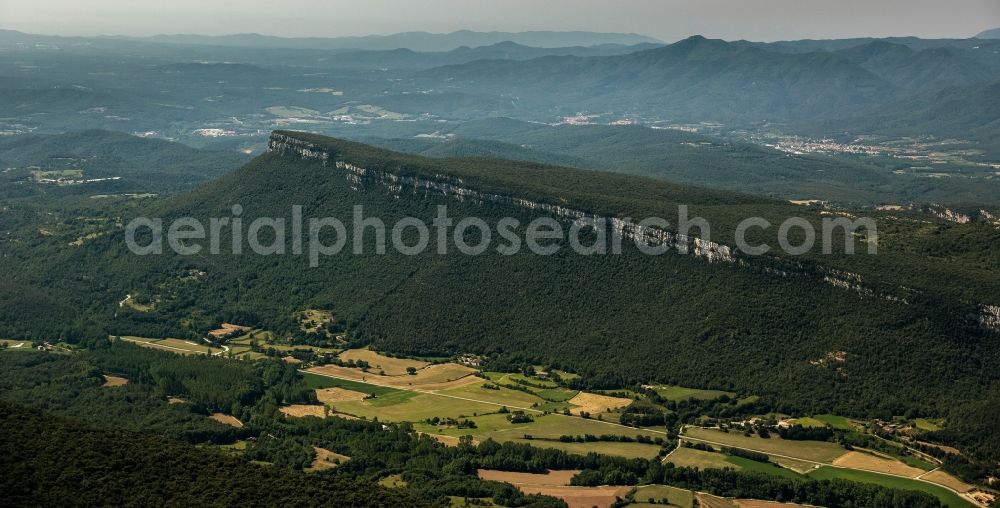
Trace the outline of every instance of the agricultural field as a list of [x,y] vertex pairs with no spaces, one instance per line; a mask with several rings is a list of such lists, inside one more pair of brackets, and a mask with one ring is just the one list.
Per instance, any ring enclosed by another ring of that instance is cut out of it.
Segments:
[[738,508],[738,507],[733,500],[702,493],[698,493],[695,497],[699,507],[712,508]]
[[239,428],[243,428],[243,423],[238,419],[232,416],[216,412],[218,413],[212,413],[209,418],[218,422],[234,427]]
[[652,459],[656,457],[660,449],[657,445],[634,442],[619,442],[611,441],[589,442],[564,442],[553,440],[528,439],[520,438],[507,439],[502,434],[494,438],[500,441],[509,441],[544,448],[550,448],[562,450],[574,454],[585,455],[590,452],[606,455],[628,458],[639,458]]
[[938,419],[916,418],[914,422],[915,427],[921,430],[926,431],[937,431],[943,429],[943,424],[942,420]]
[[486,480],[506,482],[517,485],[569,486],[572,478],[581,471],[577,470],[565,470],[549,471],[546,473],[525,473],[491,470],[481,469],[476,472],[479,477]]
[[835,429],[849,431],[854,429],[854,426],[850,420],[844,417],[830,414],[813,415],[811,419],[816,421],[823,425],[827,425]]
[[[413,375],[391,376],[370,375],[359,370],[331,365],[310,369],[305,374],[311,387],[329,390],[316,392],[321,401],[329,395],[337,400],[324,401],[335,413],[370,419],[377,417],[381,421],[411,422],[418,431],[437,436],[445,436],[454,439],[468,434],[479,441],[490,438],[500,441],[520,442],[578,453],[594,452],[631,458],[635,457],[654,458],[661,447],[648,443],[611,441],[565,442],[560,440],[561,436],[610,435],[630,437],[645,436],[650,438],[663,437],[661,433],[627,427],[598,420],[545,412],[547,401],[534,394],[506,388],[492,389],[482,388],[489,381],[469,374],[472,369],[455,364],[436,364],[424,366]],[[524,410],[533,420],[525,423],[512,423],[504,410]],[[441,419],[470,420],[476,426],[435,425],[426,421],[435,418]],[[456,387],[454,381],[440,383],[456,373],[462,375]],[[390,368],[405,369],[407,364],[398,364]],[[604,404],[610,399],[597,395]],[[402,385],[399,379],[414,383]],[[375,392],[376,398],[363,397]],[[327,377],[328,372],[334,372],[336,377]],[[395,380],[395,386],[385,384]]]
[[545,404],[547,401],[534,394],[502,387],[495,389],[485,388],[485,383],[478,383],[440,391],[439,394],[485,401],[503,405],[513,408],[532,408]]
[[921,476],[921,479],[947,487],[962,493],[971,491],[974,487],[941,470],[937,470]]
[[298,418],[310,416],[320,418],[326,418],[328,411],[324,405],[313,405],[297,404],[295,405],[284,406],[278,409],[287,417],[293,417]]
[[768,463],[756,461],[743,457],[728,455],[725,460],[739,469],[745,471],[750,471],[763,473],[789,479],[802,479],[803,475],[772,462]]
[[740,469],[740,466],[727,461],[726,456],[720,453],[706,451],[680,446],[668,455],[664,460],[673,463],[679,467],[693,467],[701,469],[721,469],[725,468]]
[[755,435],[748,437],[737,431],[723,432],[719,430],[694,427],[685,427],[683,436],[719,445],[737,447],[769,454],[783,455],[788,457],[824,463],[831,463],[840,456],[844,455],[847,451],[835,443],[816,441],[802,441],[784,440],[775,435],[765,439]]
[[670,505],[681,508],[692,508],[695,497],[691,491],[674,487],[663,485],[647,485],[638,487],[632,498],[637,502],[629,506],[636,506],[636,504],[643,506],[647,503],[651,505]]
[[874,455],[867,453],[856,451],[850,451],[833,461],[833,465],[855,469],[859,469],[909,477],[913,478],[921,475],[926,472],[924,469],[913,467],[899,461]]
[[222,323],[219,328],[208,332],[208,334],[214,338],[219,339],[241,332],[248,332],[252,330],[248,327],[229,323]]
[[187,340],[171,338],[157,339],[129,336],[122,336],[121,339],[145,347],[164,350],[186,355],[195,354],[203,354],[220,355],[226,352],[224,349],[213,347],[206,343],[200,344],[196,342]]
[[622,498],[630,491],[632,487],[616,486],[584,487],[574,486],[527,486],[517,486],[523,492],[527,494],[541,494],[559,498],[566,502],[569,508],[590,508],[595,506],[606,507],[614,503],[617,499]]
[[403,358],[395,358],[383,355],[368,349],[353,349],[344,351],[337,356],[344,361],[352,360],[356,362],[361,361],[367,362],[370,365],[369,370],[385,376],[399,376],[408,375],[407,368],[412,369],[419,370],[429,366],[428,362]]
[[943,503],[953,508],[973,506],[969,501],[949,489],[923,481],[858,470],[829,467],[822,467],[811,472],[808,476],[815,479],[843,479],[866,483],[872,483],[888,487],[921,491],[929,493],[937,497]]
[[581,392],[568,401],[572,405],[571,414],[578,415],[585,413],[595,415],[605,413],[612,413],[625,407],[632,403],[632,399],[585,392]]
[[384,386],[399,387],[426,390],[442,390],[482,382],[480,378],[473,376],[476,371],[471,368],[451,363],[428,366],[416,371],[413,375],[404,374],[395,376],[385,375],[380,375],[371,371],[366,372],[360,369],[330,365],[326,365],[309,369],[313,373]]

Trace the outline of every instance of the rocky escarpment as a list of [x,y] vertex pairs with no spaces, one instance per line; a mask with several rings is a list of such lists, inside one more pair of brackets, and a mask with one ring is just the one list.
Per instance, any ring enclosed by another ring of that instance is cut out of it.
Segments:
[[[776,260],[772,258],[753,258],[739,254],[735,247],[680,234],[654,226],[641,225],[630,220],[595,215],[579,209],[514,196],[479,191],[469,186],[463,179],[448,175],[406,176],[384,170],[362,167],[342,158],[335,157],[326,149],[308,141],[277,132],[270,136],[268,152],[316,160],[322,164],[339,170],[355,191],[362,191],[366,185],[380,185],[397,198],[405,193],[419,197],[445,196],[463,202],[504,204],[548,214],[570,222],[588,226],[606,221],[613,233],[630,240],[641,240],[650,245],[664,245],[680,254],[691,255],[709,262],[730,264],[780,277],[814,277],[834,287],[853,292],[863,297],[875,297],[902,304],[909,304],[907,297],[896,293],[875,290],[866,286],[859,274],[817,267],[807,269],[792,261]],[[986,305],[977,320],[986,328],[1000,331],[1000,307]],[[912,291],[900,289],[904,295]]]
[[[335,160],[332,166],[343,171],[355,190],[359,190],[365,180],[384,185],[396,197],[405,192],[427,197],[434,195],[449,197],[462,201],[483,203],[488,202],[515,206],[523,209],[543,212],[585,226],[591,226],[602,223],[609,223],[612,233],[633,241],[644,241],[650,245],[664,245],[680,253],[693,255],[711,262],[736,262],[735,248],[721,244],[618,218],[597,216],[578,209],[511,196],[483,192],[467,187],[461,179],[440,175],[432,179],[427,178],[397,175],[391,172],[364,168],[343,160]],[[330,154],[313,144],[290,136],[274,133],[269,140],[269,152],[320,160],[323,165],[329,165]]]

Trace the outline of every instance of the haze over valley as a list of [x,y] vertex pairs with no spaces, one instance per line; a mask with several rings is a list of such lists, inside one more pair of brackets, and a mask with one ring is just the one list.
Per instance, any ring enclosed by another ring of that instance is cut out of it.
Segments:
[[[1000,101],[1000,12],[988,3],[968,0],[966,14],[923,2],[890,2],[861,19],[817,3],[762,2],[751,12],[745,3],[623,2],[618,13],[594,2],[554,2],[510,19],[517,2],[456,7],[449,0],[380,8],[302,2],[279,13],[256,2],[211,24],[222,4],[139,7],[106,0],[104,18],[63,4],[80,19],[70,30],[34,6],[0,4],[0,485],[4,506],[202,505],[605,507],[996,507],[1000,494]],[[335,13],[341,24],[318,30]],[[269,15],[274,32],[258,33]]]

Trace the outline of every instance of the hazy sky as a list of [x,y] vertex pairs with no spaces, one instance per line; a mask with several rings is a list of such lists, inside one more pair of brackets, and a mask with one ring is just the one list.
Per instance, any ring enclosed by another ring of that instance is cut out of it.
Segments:
[[253,32],[286,36],[331,36],[416,31],[446,32],[459,29],[515,31],[532,30],[575,30],[635,32],[671,41],[695,34],[724,39],[772,40],[802,38],[837,38],[863,36],[913,35],[923,37],[968,37],[988,28],[1000,27],[1000,0],[535,0],[154,0],[0,0],[0,28],[47,34],[69,35],[186,33],[221,34]]

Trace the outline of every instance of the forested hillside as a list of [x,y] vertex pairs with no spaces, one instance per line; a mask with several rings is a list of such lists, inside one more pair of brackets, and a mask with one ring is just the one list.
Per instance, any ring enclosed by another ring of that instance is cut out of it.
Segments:
[[[0,176],[0,197],[17,197],[41,195],[97,195],[107,193],[165,193],[189,190],[200,184],[216,178],[240,166],[248,160],[250,156],[232,151],[201,150],[159,139],[146,139],[118,132],[89,130],[55,135],[37,135],[0,137],[0,151],[3,155],[4,172]],[[63,183],[48,183],[42,179],[57,180],[63,178]]]
[[[781,410],[835,411],[842,414],[889,417],[903,413],[943,416],[958,403],[975,400],[990,390],[998,354],[996,335],[968,318],[997,295],[997,231],[986,225],[938,225],[928,229],[891,221],[880,232],[881,247],[877,255],[807,255],[793,261],[776,256],[715,264],[691,255],[645,256],[628,244],[621,255],[579,256],[564,248],[554,256],[538,256],[525,252],[505,257],[492,250],[478,256],[365,252],[320,258],[320,268],[309,269],[306,256],[165,255],[140,257],[127,252],[120,229],[71,250],[36,237],[32,253],[45,253],[45,263],[28,261],[19,255],[4,258],[4,298],[16,312],[3,322],[5,336],[81,340],[106,334],[197,337],[225,320],[290,334],[298,327],[294,314],[306,308],[329,309],[354,343],[370,343],[383,350],[419,354],[483,353],[501,362],[542,362],[578,372],[587,386],[612,388],[653,381],[733,390],[763,395]],[[168,221],[177,216],[229,216],[233,204],[242,204],[245,224],[259,216],[287,217],[293,204],[303,204],[305,217],[336,216],[349,224],[353,204],[390,224],[405,216],[433,218],[438,204],[446,204],[451,217],[480,216],[490,222],[507,215],[525,222],[541,213],[497,202],[460,201],[445,195],[388,188],[377,171],[428,178],[461,177],[463,186],[616,216],[677,218],[674,203],[690,204],[692,214],[710,219],[713,241],[730,242],[735,221],[757,213],[776,222],[789,213],[819,219],[800,207],[736,194],[677,186],[626,176],[483,159],[423,159],[315,136],[282,134],[317,145],[330,156],[330,164],[272,152],[216,182],[142,212]],[[340,160],[374,171],[357,182],[332,164]],[[861,290],[843,289],[824,279],[832,276],[861,281]],[[141,295],[151,305],[138,309],[118,303],[126,294]]]
[[0,467],[4,472],[0,479],[5,504],[9,506],[102,506],[111,503],[124,506],[273,506],[277,504],[320,506],[440,506],[435,501],[405,490],[379,488],[371,482],[339,477],[309,475],[282,468],[257,465],[214,451],[202,449],[145,433],[108,428],[81,427],[80,423],[0,401],[0,422],[5,430],[0,436]]

